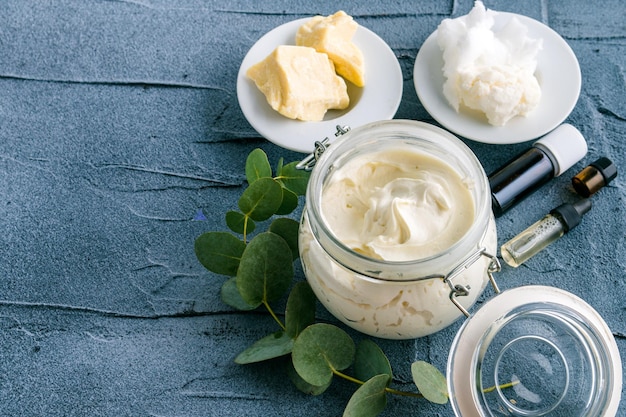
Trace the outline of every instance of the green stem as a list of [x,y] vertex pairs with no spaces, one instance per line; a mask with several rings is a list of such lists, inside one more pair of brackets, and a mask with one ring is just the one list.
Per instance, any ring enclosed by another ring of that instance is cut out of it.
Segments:
[[[499,388],[501,389],[505,389],[510,388],[518,384],[521,381],[514,381],[512,382],[500,385]],[[496,390],[496,386],[492,386],[483,390],[484,393],[488,393],[492,392]]]
[[244,220],[243,238],[243,242],[246,243],[247,243],[247,229],[249,217],[246,214]]
[[[417,398],[423,398],[423,394],[398,390],[392,388],[386,387],[385,391],[390,394],[403,396]],[[362,386],[364,382],[360,380],[349,375],[343,373],[331,367],[333,374],[339,377]],[[500,385],[499,388],[504,389],[510,388],[518,384],[520,381],[513,381],[513,382]],[[482,391],[485,393],[489,393],[495,391],[496,386],[492,386],[494,387],[487,388]]]
[[418,398],[423,398],[423,395],[419,393],[396,390],[388,387],[384,389],[386,390],[385,391],[391,394],[403,396]]
[[364,382],[360,380],[349,375],[343,373],[333,368],[331,368],[333,373],[337,376],[349,381],[363,386]]
[[266,308],[270,314],[273,318],[278,324],[283,331],[286,331],[286,327],[280,320],[275,313],[266,300],[265,301],[264,299],[263,304]]
[[[418,393],[402,391],[387,387],[386,386],[385,391],[391,394],[411,397],[415,397],[419,398],[424,397]],[[335,375],[349,381],[361,385],[365,383],[360,380],[349,375],[343,373],[333,368],[332,371]]]

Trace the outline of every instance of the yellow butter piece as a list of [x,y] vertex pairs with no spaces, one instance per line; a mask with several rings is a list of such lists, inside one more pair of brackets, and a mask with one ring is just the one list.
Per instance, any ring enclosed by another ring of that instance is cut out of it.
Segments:
[[253,80],[258,88],[265,96],[271,107],[286,117],[306,121],[321,121],[328,109],[345,109],[349,104],[349,98],[345,81],[336,74],[334,66],[327,55],[319,52],[312,48],[302,46],[280,45],[262,61],[254,65],[247,70],[247,76]]
[[343,11],[339,11],[329,16],[315,16],[299,28],[296,35],[296,45],[306,46],[315,48],[319,52],[326,53],[334,63],[337,73],[358,87],[363,87],[365,83],[365,74],[363,52],[351,41],[359,25],[351,17]]

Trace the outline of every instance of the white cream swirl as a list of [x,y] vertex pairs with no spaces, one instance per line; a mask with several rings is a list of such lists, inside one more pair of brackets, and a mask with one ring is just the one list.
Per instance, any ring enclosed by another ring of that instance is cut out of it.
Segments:
[[470,182],[462,179],[455,170],[441,160],[422,153],[391,150],[354,157],[345,165],[336,170],[325,185],[322,197],[322,211],[329,228],[338,239],[354,250],[372,258],[393,261],[405,261],[425,258],[443,251],[461,238],[471,226],[474,220],[473,200],[469,190]]

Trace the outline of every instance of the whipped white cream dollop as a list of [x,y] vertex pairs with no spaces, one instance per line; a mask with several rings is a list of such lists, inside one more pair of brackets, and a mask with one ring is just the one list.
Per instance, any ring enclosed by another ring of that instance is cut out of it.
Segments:
[[390,261],[406,261],[426,258],[441,252],[459,240],[470,228],[474,220],[474,204],[469,188],[471,184],[464,180],[449,165],[434,157],[416,152],[386,150],[382,152],[354,158],[331,175],[325,186],[322,196],[322,213],[329,228],[337,238],[353,250],[372,258]]
[[443,72],[445,79],[443,93],[450,105],[458,112],[461,105],[484,112],[490,124],[497,126],[505,125],[509,120],[519,115],[525,116],[537,107],[541,98],[541,87],[535,75],[537,64],[537,55],[542,48],[543,40],[527,37],[528,30],[515,16],[500,29],[494,29],[496,12],[485,8],[481,1],[477,1],[469,14],[453,19],[443,19],[437,30],[437,42],[443,53]]

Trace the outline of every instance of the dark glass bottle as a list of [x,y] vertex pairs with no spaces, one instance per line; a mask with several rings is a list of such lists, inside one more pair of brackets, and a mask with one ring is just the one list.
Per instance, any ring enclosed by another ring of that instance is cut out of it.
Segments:
[[578,194],[585,198],[589,197],[603,187],[609,184],[617,175],[617,169],[610,159],[605,157],[601,157],[586,167],[571,179],[573,187]]
[[534,191],[554,177],[554,168],[550,158],[545,152],[533,146],[531,149],[511,160],[501,168],[489,176],[489,180],[492,196],[492,208],[495,216],[499,217],[506,211],[524,199]]
[[492,208],[495,216],[498,217],[521,201],[551,179],[560,175],[584,157],[587,152],[587,145],[583,136],[573,125],[563,124],[535,142],[530,149],[508,161],[505,165],[488,176],[492,195]]

